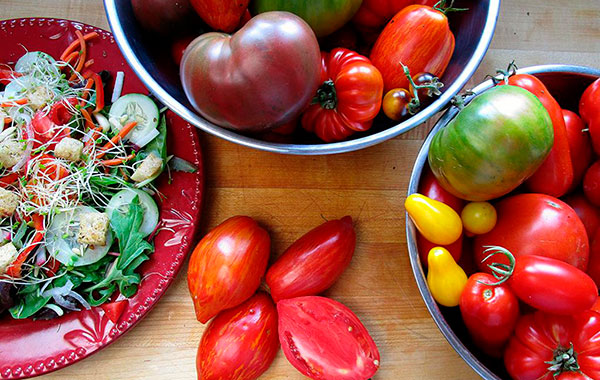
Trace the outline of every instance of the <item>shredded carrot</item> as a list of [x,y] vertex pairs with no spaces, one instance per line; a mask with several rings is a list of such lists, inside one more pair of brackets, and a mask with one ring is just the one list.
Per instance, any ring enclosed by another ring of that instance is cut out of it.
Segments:
[[[75,50],[81,43],[80,39],[78,37],[78,39],[72,42],[65,50],[60,56],[60,60],[65,61],[65,58]],[[96,32],[92,32],[85,35],[83,35],[83,40],[86,41],[98,37],[98,33]]]
[[94,64],[94,59],[90,59],[85,62],[83,67],[86,68],[87,68]]
[[84,90],[81,96],[80,106],[82,107],[84,106],[89,95],[89,91],[93,85],[94,83],[95,82],[91,79],[87,79],[86,86],[85,84]]
[[96,125],[94,124],[90,114],[85,108],[81,108],[80,110],[85,120],[86,124],[86,125],[90,130],[94,130],[96,129]]
[[101,164],[105,166],[113,166],[121,164],[134,158],[135,157],[135,153],[133,153],[125,157],[116,158],[107,160],[100,161],[100,165]]
[[81,71],[86,60],[87,54],[87,46],[83,35],[79,30],[75,30],[75,34],[77,35],[79,41],[80,47],[79,54],[79,58],[75,67],[73,73],[69,79],[71,81],[76,79],[77,78],[77,74],[75,74]]
[[9,117],[4,117],[4,124],[7,124],[12,122],[12,119]]
[[10,265],[6,268],[6,273],[9,277],[16,278],[21,278],[21,269],[22,265],[28,257],[29,253],[33,251],[37,246],[41,244],[43,238],[45,233],[44,225],[44,221],[42,216],[38,214],[34,214],[32,217],[36,231],[31,241],[30,242]]
[[20,105],[24,105],[28,103],[28,99],[26,98],[20,98],[22,99],[13,100],[2,103],[0,103],[0,107],[11,107]]
[[79,54],[78,52],[74,52],[65,58],[64,62],[69,64],[80,55]]
[[137,124],[136,120],[128,123],[107,143],[100,149],[100,153],[95,157],[98,159],[102,158],[106,153],[106,151],[113,147],[133,129]]

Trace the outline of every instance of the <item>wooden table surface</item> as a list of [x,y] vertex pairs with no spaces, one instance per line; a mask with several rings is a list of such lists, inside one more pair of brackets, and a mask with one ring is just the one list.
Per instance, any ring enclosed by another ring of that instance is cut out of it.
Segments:
[[[348,305],[362,320],[379,346],[381,354],[381,369],[373,379],[474,379],[479,378],[450,346],[434,324],[418,292],[410,267],[407,251],[403,204],[413,161],[432,123],[428,123],[392,140],[358,152],[331,156],[298,157],[273,154],[242,147],[202,133],[206,172],[205,206],[202,218],[203,233],[232,215],[245,214],[255,218],[270,231],[273,242],[273,252],[280,253],[299,236],[327,219],[351,215],[356,222],[358,244],[352,264],[328,295]],[[192,379],[196,377],[195,362],[196,349],[204,327],[196,321],[186,284],[185,267],[164,297],[142,322],[111,346],[78,363],[43,377],[48,379]],[[549,63],[561,63],[600,66],[600,0],[504,0],[494,39],[486,57],[469,85],[480,82],[485,75],[515,59],[520,67]],[[72,19],[109,29],[101,0],[0,0],[0,15],[2,19],[40,16]],[[303,379],[280,353],[263,379]]]

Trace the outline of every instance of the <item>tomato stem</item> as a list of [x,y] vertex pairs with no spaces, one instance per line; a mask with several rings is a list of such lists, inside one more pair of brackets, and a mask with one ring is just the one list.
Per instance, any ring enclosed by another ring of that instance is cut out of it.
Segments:
[[442,82],[436,77],[430,81],[425,83],[421,85],[417,85],[414,81],[407,66],[400,62],[403,69],[404,73],[408,80],[410,85],[409,88],[412,89],[412,95],[413,97],[407,106],[410,115],[416,114],[419,110],[421,105],[420,100],[418,94],[418,89],[428,89],[427,95],[431,97],[441,95],[440,89],[444,86]]
[[334,81],[330,79],[322,83],[317,92],[317,94],[311,103],[316,104],[320,104],[322,108],[326,109],[331,110],[335,109],[337,105],[337,96]]
[[496,85],[501,82],[504,82],[504,84],[508,84],[509,77],[517,73],[518,68],[515,62],[515,60],[511,61],[513,62],[510,62],[506,70],[497,69],[496,72],[496,76],[488,75],[484,78],[488,79],[487,78],[491,79],[494,85]]
[[488,264],[488,266],[492,271],[492,273],[496,279],[500,280],[492,284],[482,283],[482,284],[490,286],[496,286],[501,284],[507,281],[513,273],[515,268],[516,260],[514,256],[510,251],[503,247],[499,246],[484,246],[486,249],[482,252],[485,253],[492,252],[482,260],[482,264],[493,256],[497,254],[502,254],[508,258],[510,264],[496,263]]
[[580,372],[580,367],[577,360],[577,354],[574,350],[573,344],[571,343],[568,349],[562,347],[558,347],[554,352],[554,357],[552,361],[550,361],[544,363],[549,364],[548,371],[554,372],[553,373],[554,378],[557,378],[561,373],[566,372]]
[[451,2],[447,6],[447,0],[439,0],[433,7],[433,9],[437,10],[442,13],[446,15],[450,12],[465,11],[469,10],[469,8],[453,8],[454,0],[449,1]]

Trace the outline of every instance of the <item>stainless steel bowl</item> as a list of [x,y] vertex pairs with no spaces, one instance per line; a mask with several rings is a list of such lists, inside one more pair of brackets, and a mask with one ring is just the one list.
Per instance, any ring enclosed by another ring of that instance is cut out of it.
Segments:
[[[116,41],[129,64],[151,92],[168,107],[192,124],[205,131],[221,138],[246,146],[262,150],[281,153],[304,155],[329,154],[358,150],[381,142],[405,132],[421,124],[443,108],[458,92],[474,73],[487,50],[493,35],[499,11],[500,0],[461,0],[457,6],[470,8],[464,12],[454,12],[450,14],[450,23],[456,39],[456,46],[454,54],[442,79],[446,86],[440,98],[413,117],[397,125],[382,120],[377,122],[367,134],[360,134],[347,141],[332,143],[319,143],[316,139],[288,144],[265,141],[228,130],[211,123],[197,114],[186,98],[180,83],[176,66],[165,63],[164,57],[160,57],[149,45],[157,43],[148,40],[134,18],[130,0],[104,0],[107,16]],[[162,55],[168,55],[163,50]]]
[[[444,336],[461,357],[484,379],[510,379],[501,361],[488,357],[475,347],[469,337],[458,308],[450,308],[440,307],[433,298],[428,288],[425,274],[419,258],[415,226],[407,215],[406,220],[407,241],[411,265],[419,290],[432,317]],[[532,74],[541,79],[562,107],[577,112],[579,99],[587,86],[600,76],[600,70],[586,67],[566,65],[544,65],[525,68],[517,72]],[[408,195],[418,191],[421,174],[427,162],[428,153],[432,138],[439,129],[444,128],[458,113],[457,107],[452,107],[445,112],[437,122],[424,143],[417,157],[411,176],[408,189]],[[487,80],[473,89],[474,94],[467,98],[467,102],[477,95],[492,87],[492,80]]]

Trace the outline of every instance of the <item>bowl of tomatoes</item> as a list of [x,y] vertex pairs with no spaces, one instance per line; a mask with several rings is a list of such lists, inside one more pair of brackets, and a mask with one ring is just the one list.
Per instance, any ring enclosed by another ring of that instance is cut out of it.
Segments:
[[[306,155],[339,153],[368,147],[403,133],[421,124],[446,106],[476,70],[491,42],[499,10],[499,0],[472,1],[430,0],[409,1],[343,0],[310,2],[305,1],[247,0],[183,0],[176,2],[161,0],[104,0],[106,12],[117,43],[134,71],[159,100],[190,123],[211,134],[242,145],[271,152]],[[418,27],[423,33],[411,33]]]
[[450,344],[475,371],[485,379],[514,379],[591,378],[600,377],[597,336],[600,332],[600,312],[597,286],[600,282],[600,185],[600,162],[600,70],[580,66],[548,65],[508,71],[477,86],[438,120],[419,153],[410,180],[406,202],[407,216],[406,229],[410,260],[419,290],[435,322]]

